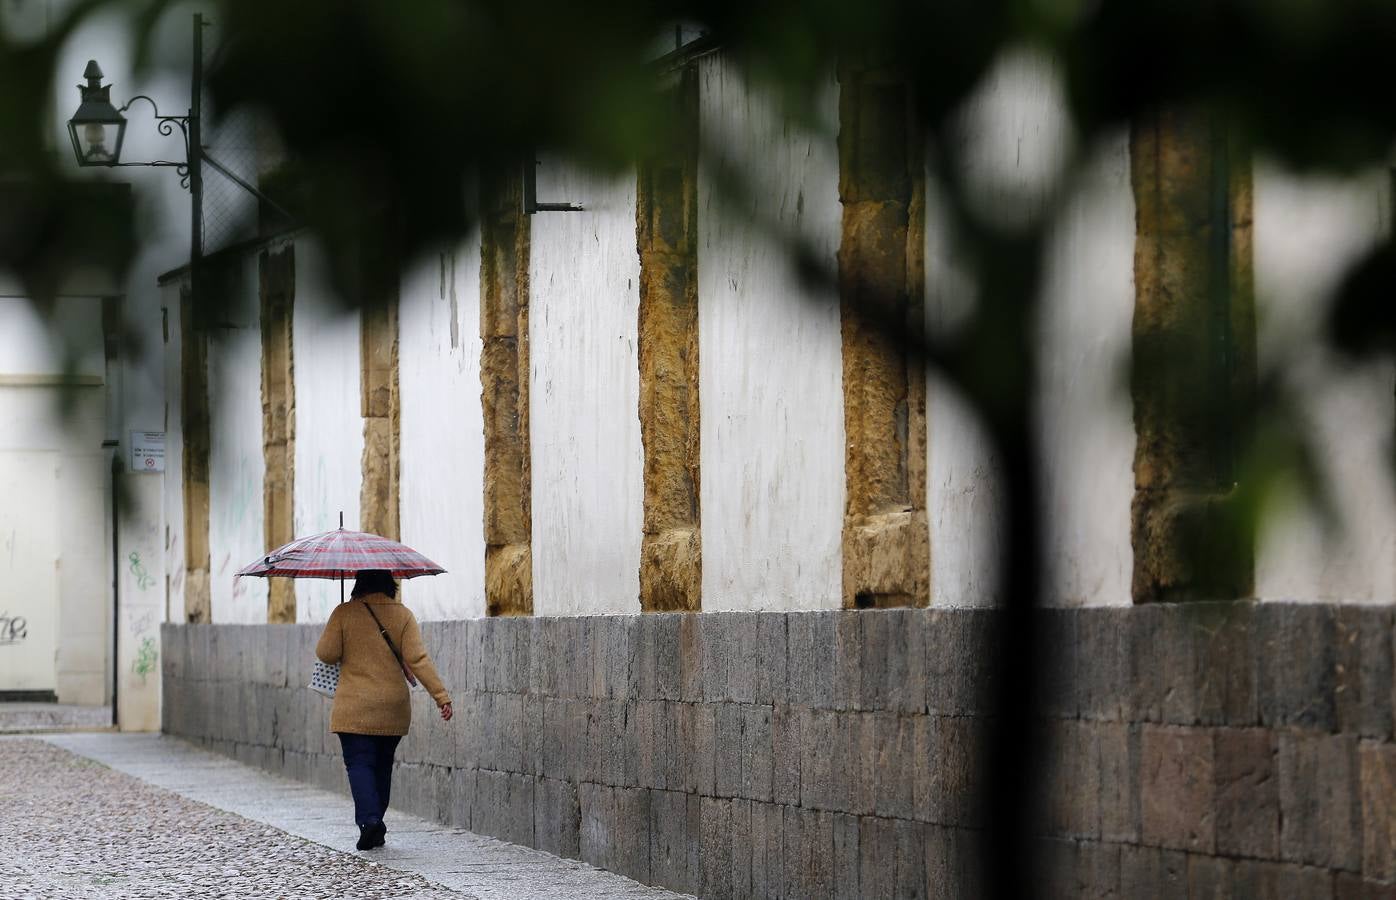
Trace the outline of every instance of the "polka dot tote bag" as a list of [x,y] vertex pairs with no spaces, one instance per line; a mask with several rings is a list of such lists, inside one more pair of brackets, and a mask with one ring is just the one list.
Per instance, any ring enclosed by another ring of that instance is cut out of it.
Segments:
[[341,668],[339,663],[327,664],[317,659],[313,663],[310,681],[308,686],[311,690],[331,698],[335,696]]

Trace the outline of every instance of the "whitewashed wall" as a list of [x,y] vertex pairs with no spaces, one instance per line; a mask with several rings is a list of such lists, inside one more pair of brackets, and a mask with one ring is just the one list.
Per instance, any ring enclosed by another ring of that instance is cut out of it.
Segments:
[[[949,380],[927,366],[927,503],[930,545],[930,601],[933,606],[984,606],[996,604],[1000,599],[1000,561],[1006,517],[1000,463],[991,450],[985,430],[972,407]],[[969,271],[958,261],[947,214],[940,203],[934,183],[928,176],[926,196],[925,257],[925,314],[928,334],[951,335],[973,307],[976,289]]]
[[1134,300],[1133,259],[1136,227],[1127,134],[1120,133],[1102,142],[1052,229],[1044,278],[1037,416],[1045,453],[1043,476],[1047,578],[1045,600],[1052,605],[1128,605],[1132,603],[1131,505],[1134,491],[1133,463],[1136,441],[1128,379]]
[[[310,240],[296,241],[296,279],[293,330],[294,376],[296,405],[294,534],[298,537],[338,528],[338,514],[342,509],[346,529],[359,530],[363,440],[360,373],[360,319],[358,311],[342,309],[330,289],[322,255]],[[341,597],[338,581],[301,578],[295,583],[298,622],[323,622]]]
[[1285,358],[1284,379],[1300,393],[1337,516],[1337,529],[1325,529],[1319,514],[1295,493],[1273,508],[1258,552],[1256,586],[1261,599],[1396,603],[1396,493],[1391,480],[1392,440],[1396,414],[1396,379],[1390,362],[1350,368],[1319,347],[1325,314],[1344,271],[1390,229],[1390,173],[1382,169],[1351,179],[1300,177],[1264,161],[1255,168],[1255,259],[1261,366],[1269,369]]
[[[100,298],[64,297],[46,320],[8,279],[0,277],[0,486],[0,583],[0,617],[26,619],[25,637],[17,640],[0,621],[0,690],[33,689],[54,690],[62,703],[100,704],[106,700],[110,665],[111,569],[108,494],[109,455],[102,447],[106,420]],[[70,372],[90,383],[64,389],[58,386],[65,346],[75,351]],[[65,389],[70,409],[66,418],[61,412]]]
[[[1075,142],[1057,72],[1049,59],[1017,51],[1000,59],[962,111],[952,164],[973,187],[973,213],[997,224],[1037,221],[1052,208],[1054,192],[1065,190],[1045,248],[1036,412],[1043,451],[1043,500],[1047,567],[1046,602],[1056,605],[1128,605],[1132,564],[1129,513],[1133,490],[1134,432],[1125,369],[1132,340],[1134,215],[1126,134],[1114,135],[1094,151],[1082,179],[1064,186],[1059,174]],[[931,526],[932,604],[956,606],[988,605],[1001,601],[1000,569],[1006,519],[1001,472],[973,410],[944,380],[928,373],[928,505]],[[926,240],[927,324],[931,333],[952,334],[976,303],[976,286],[957,255],[933,187],[928,188]]]
[[585,174],[571,166],[546,160],[539,170],[539,197],[582,204],[584,212],[536,214],[532,221],[530,272],[530,428],[532,479],[532,547],[535,615],[612,614],[639,611],[639,571],[643,521],[643,459],[638,414],[638,355],[639,261],[636,246],[636,175],[631,171],[612,177]]
[[[700,61],[700,127],[706,144],[721,154],[700,160],[698,251],[703,565],[704,610],[837,608],[841,602],[841,533],[845,498],[843,409],[839,304],[835,292],[815,294],[801,285],[779,240],[756,224],[758,216],[805,237],[832,271],[840,236],[841,210],[838,197],[837,88],[832,79],[814,87],[823,128],[812,134],[781,118],[773,101],[748,87],[731,61],[715,55]],[[713,174],[720,164],[751,180],[753,194],[739,205],[723,195]]]
[[230,274],[226,304],[219,321],[209,332],[207,357],[210,412],[210,519],[209,523],[211,619],[216,623],[265,623],[267,614],[267,586],[264,579],[234,578],[238,569],[266,553],[263,496],[264,454],[262,439],[260,311],[259,307],[257,257],[252,254],[241,261],[235,282]]
[[483,472],[484,452],[480,370],[480,240],[477,232],[448,251],[428,255],[410,268],[402,280],[399,317],[400,365],[400,507],[402,540],[446,568],[447,574],[404,581],[400,595],[420,620],[484,616]]

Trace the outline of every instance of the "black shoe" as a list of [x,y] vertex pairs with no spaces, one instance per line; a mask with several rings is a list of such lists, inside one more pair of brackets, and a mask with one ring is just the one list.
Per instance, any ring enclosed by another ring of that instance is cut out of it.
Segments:
[[383,846],[386,829],[382,821],[360,826],[360,837],[355,845],[357,849],[363,851]]

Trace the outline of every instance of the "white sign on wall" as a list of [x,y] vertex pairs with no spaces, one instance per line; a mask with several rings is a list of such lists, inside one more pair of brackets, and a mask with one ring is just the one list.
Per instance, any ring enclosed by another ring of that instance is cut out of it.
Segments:
[[133,472],[165,472],[165,432],[150,432],[130,431],[131,465]]

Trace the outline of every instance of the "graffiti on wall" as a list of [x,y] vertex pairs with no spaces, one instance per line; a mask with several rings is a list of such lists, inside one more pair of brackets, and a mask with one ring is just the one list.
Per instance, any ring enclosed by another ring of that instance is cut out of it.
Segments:
[[27,620],[22,616],[10,616],[8,612],[2,612],[0,616],[0,646],[19,644],[24,642],[27,637]]
[[132,672],[141,678],[143,684],[148,675],[154,672],[158,658],[158,652],[155,639],[151,637],[146,637],[141,641],[132,664]]
[[137,588],[143,591],[147,590],[155,584],[155,579],[146,569],[138,552],[132,551],[128,556],[129,570],[135,581]]

